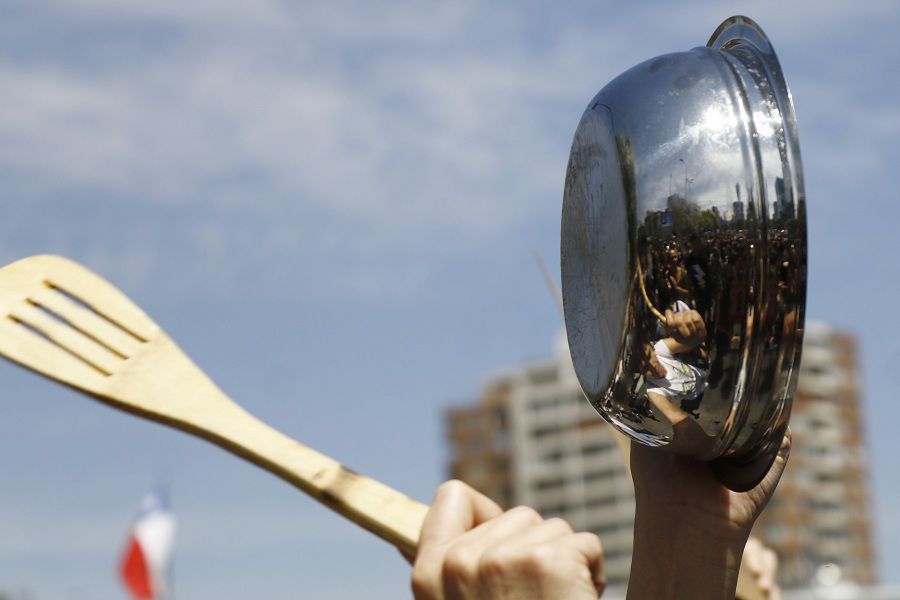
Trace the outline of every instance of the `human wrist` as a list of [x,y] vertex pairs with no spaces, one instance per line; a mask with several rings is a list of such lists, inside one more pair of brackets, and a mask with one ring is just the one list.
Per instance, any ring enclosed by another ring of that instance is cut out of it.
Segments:
[[687,541],[703,541],[720,548],[731,546],[742,548],[750,535],[755,519],[739,513],[736,507],[725,504],[717,506],[713,503],[706,505],[699,505],[691,502],[675,503],[669,501],[659,502],[640,501],[636,501],[635,526],[635,539],[647,535],[657,535],[661,533],[679,545]]
[[635,520],[633,560],[628,592],[629,600],[682,598],[703,599],[734,599],[743,550],[750,532],[738,527],[727,527],[717,517],[691,518],[697,514],[643,513],[639,509]]

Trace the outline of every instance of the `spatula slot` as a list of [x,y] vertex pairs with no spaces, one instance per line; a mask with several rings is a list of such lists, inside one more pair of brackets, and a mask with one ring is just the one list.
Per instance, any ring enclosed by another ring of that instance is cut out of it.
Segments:
[[112,372],[94,362],[51,336],[48,332],[18,316],[10,314],[7,318],[32,334],[62,350],[107,378]]
[[33,334],[47,341],[56,345],[51,338],[39,329],[26,322],[15,316],[11,315],[7,315],[7,318],[14,323],[24,328]]
[[44,282],[46,286],[66,299],[79,308],[89,312],[128,335],[134,340],[141,343],[146,343],[148,340],[131,329],[100,311],[86,301],[67,289],[62,287],[54,282],[46,279]]
[[[120,359],[126,360],[128,355],[114,347],[113,345],[104,341],[101,336],[92,332],[92,328],[82,325],[77,321],[70,320],[70,317],[64,314],[71,311],[61,311],[63,314],[54,310],[53,306],[59,305],[50,301],[44,296],[40,296],[36,299],[31,297],[27,302],[46,315],[63,325],[70,327],[104,348]],[[57,294],[58,290],[52,290],[52,293]],[[61,298],[63,294],[58,294]],[[83,321],[83,318],[78,321]]]

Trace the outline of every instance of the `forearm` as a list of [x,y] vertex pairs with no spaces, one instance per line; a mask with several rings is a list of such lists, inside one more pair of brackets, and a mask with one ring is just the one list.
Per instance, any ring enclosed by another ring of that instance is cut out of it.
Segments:
[[742,556],[751,528],[773,492],[783,471],[790,448],[790,436],[787,432],[775,461],[764,479],[752,490],[740,493],[728,490],[716,479],[707,463],[632,443],[631,466],[635,488],[636,504],[634,550],[628,594],[629,600],[685,599],[698,600],[734,600]]
[[670,337],[664,338],[663,342],[673,354],[677,354],[690,351],[704,341],[703,335],[695,335],[689,338],[681,337]]
[[717,600],[734,600],[743,549],[748,535],[740,531],[732,531],[726,536],[722,536],[722,528],[714,525],[706,526],[682,513],[673,517],[639,508],[636,516],[634,546],[631,573],[628,589],[628,600],[664,600],[668,599]]

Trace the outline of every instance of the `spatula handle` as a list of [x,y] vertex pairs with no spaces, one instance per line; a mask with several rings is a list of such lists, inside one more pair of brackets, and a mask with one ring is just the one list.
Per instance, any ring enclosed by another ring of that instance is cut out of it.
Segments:
[[379,482],[355,472],[333,459],[294,440],[259,420],[236,404],[223,398],[221,402],[215,402],[215,413],[202,415],[195,409],[191,417],[172,424],[204,438],[276,475],[352,521],[392,544],[409,556],[415,556],[421,527],[429,507]]

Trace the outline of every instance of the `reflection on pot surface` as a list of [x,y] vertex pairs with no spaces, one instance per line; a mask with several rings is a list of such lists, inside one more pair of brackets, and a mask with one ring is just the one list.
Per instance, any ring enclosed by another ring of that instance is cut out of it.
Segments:
[[658,57],[634,67],[611,82],[591,101],[576,131],[566,179],[562,226],[562,281],[568,339],[576,372],[588,399],[607,420],[641,442],[710,460],[720,458],[741,463],[775,453],[786,425],[795,388],[802,333],[806,272],[805,199],[793,106],[775,54],[761,30],[751,20],[737,16],[722,24],[706,47]]

